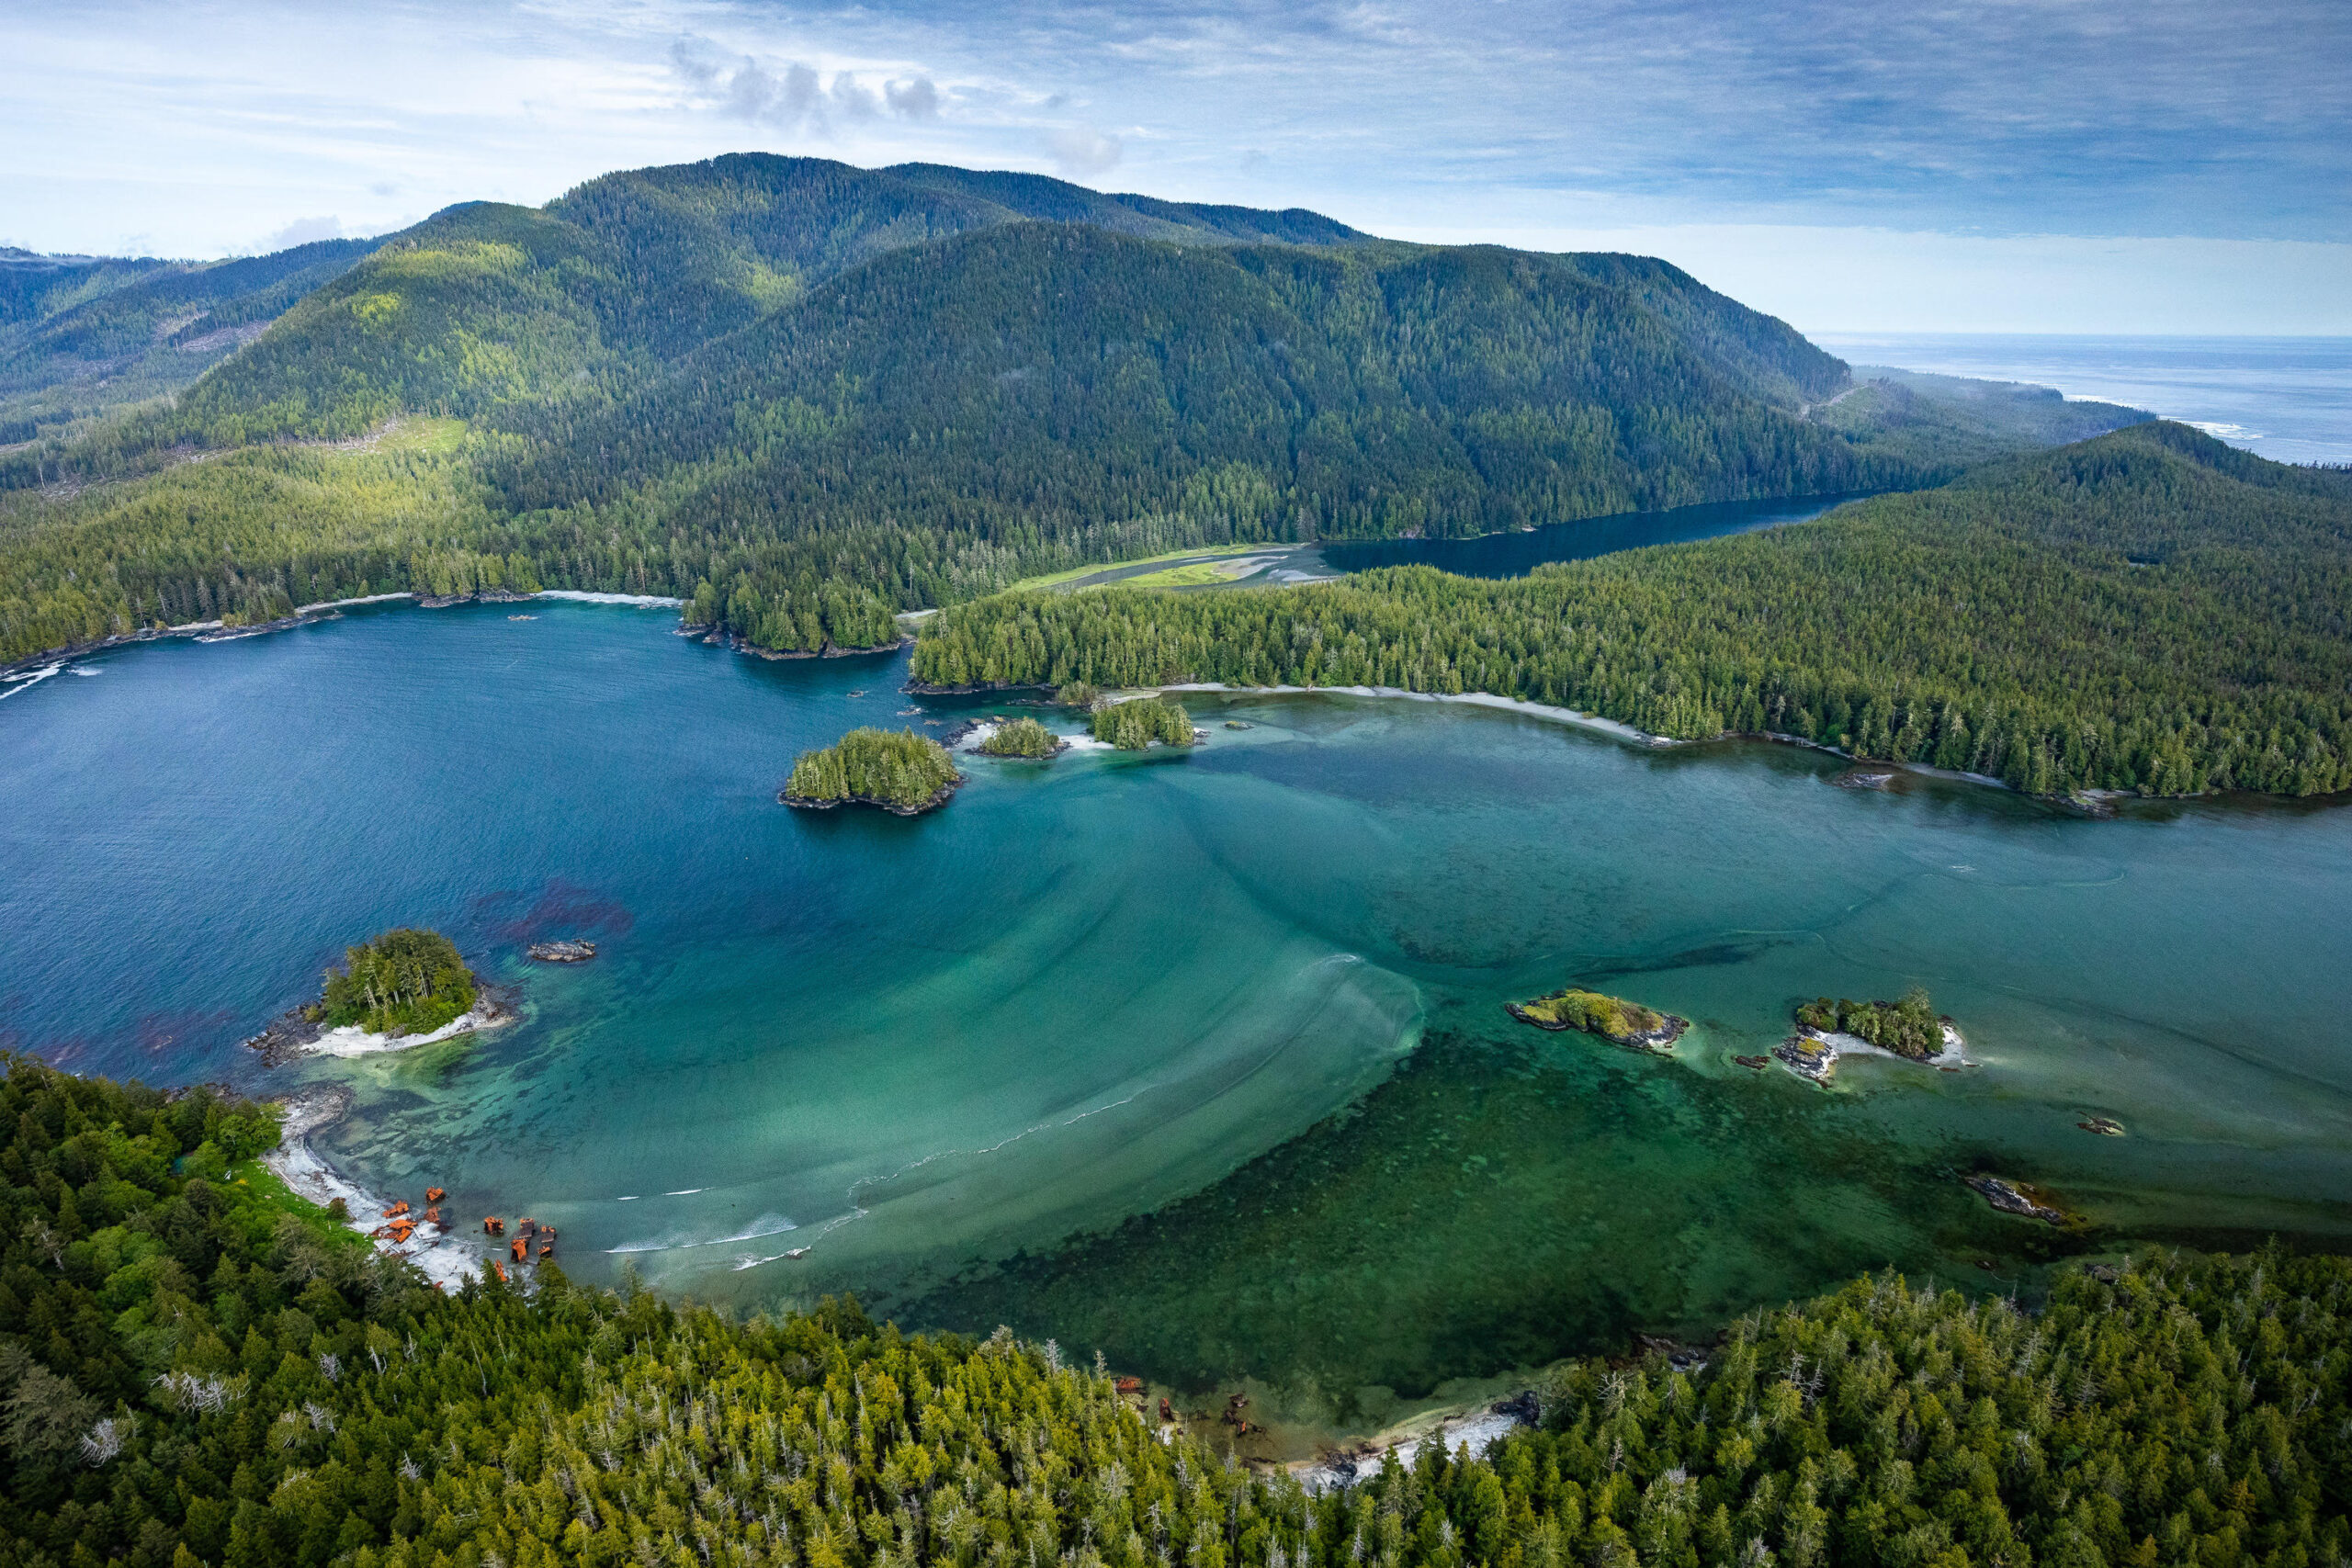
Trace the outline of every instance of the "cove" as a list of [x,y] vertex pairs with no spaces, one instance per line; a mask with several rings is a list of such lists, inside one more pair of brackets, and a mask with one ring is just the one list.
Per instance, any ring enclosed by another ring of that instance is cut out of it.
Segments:
[[[2018,1288],[2064,1249],[2352,1235],[2352,1037],[2339,1009],[2352,954],[2352,815],[2332,807],[2242,800],[2143,807],[2090,823],[1993,790],[1919,777],[1885,795],[1834,789],[1837,760],[1758,743],[1647,750],[1506,711],[1322,695],[1190,697],[1212,740],[1195,752],[966,764],[973,782],[931,817],[790,813],[774,796],[795,754],[861,723],[924,727],[998,706],[903,697],[904,657],[768,663],[676,637],[667,612],[542,602],[532,606],[376,607],[270,637],[115,649],[0,705],[0,1033],[74,1070],[276,1092],[341,1083],[357,1103],[314,1142],[342,1170],[379,1191],[446,1185],[458,1214],[528,1213],[560,1225],[574,1276],[648,1281],[754,1308],[851,1289],[910,1326],[1014,1327],[1191,1387],[1256,1378],[1299,1423],[1361,1427],[1432,1393],[1643,1331],[1688,1333],[1883,1263],[1978,1291]],[[438,926],[526,1011],[509,1029],[398,1055],[266,1069],[236,1042],[313,989],[345,944],[399,922]],[[1961,1021],[1984,1067],[1958,1076],[1854,1061],[1829,1093],[1730,1059],[1770,1047],[1804,996],[1890,996],[1917,981]],[[1499,1007],[1577,978],[1695,1021],[1672,1062],[1520,1029]],[[2080,1239],[1988,1212],[1956,1179],[1979,1168],[2046,1183],[2095,1224]],[[565,934],[599,942],[592,964],[529,965],[523,943]],[[2124,1122],[2123,1139],[2077,1131],[2091,1113]]]

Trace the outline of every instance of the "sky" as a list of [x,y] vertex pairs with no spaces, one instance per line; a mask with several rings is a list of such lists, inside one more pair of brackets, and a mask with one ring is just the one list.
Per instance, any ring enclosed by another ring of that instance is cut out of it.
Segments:
[[0,243],[47,252],[214,256],[399,228],[459,199],[540,203],[602,172],[756,149],[876,165],[916,160],[1053,174],[1100,188],[1318,211],[1396,238],[1655,254],[1806,331],[2352,334],[2352,5],[2344,0],[1436,0],[777,4],[751,0],[417,3],[0,2]]

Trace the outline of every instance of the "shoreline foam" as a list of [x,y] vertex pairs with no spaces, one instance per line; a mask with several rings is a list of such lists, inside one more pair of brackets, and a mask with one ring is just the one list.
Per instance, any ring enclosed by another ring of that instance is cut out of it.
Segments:
[[1482,1457],[1497,1442],[1528,1423],[1516,1410],[1485,1405],[1439,1416],[1432,1426],[1427,1414],[1388,1429],[1343,1452],[1283,1465],[1310,1494],[1349,1485],[1381,1469],[1388,1453],[1394,1452],[1400,1466],[1409,1467],[1421,1450],[1433,1442],[1449,1455],[1466,1446],[1474,1458]]
[[301,1055],[347,1058],[406,1050],[503,1026],[516,1021],[517,1015],[486,1001],[478,1001],[476,1006],[435,1032],[420,1035],[385,1035],[369,1033],[352,1024],[322,1032],[318,1039],[300,1047]]

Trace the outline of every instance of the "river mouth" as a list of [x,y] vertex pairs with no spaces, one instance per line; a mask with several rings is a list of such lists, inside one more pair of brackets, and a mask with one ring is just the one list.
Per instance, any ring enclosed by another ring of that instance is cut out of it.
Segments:
[[[927,818],[787,812],[774,795],[795,754],[865,722],[931,732],[1014,702],[907,699],[904,656],[767,663],[673,637],[662,612],[550,602],[528,623],[492,607],[358,609],[330,624],[218,645],[150,644],[99,655],[107,680],[44,682],[0,709],[0,795],[14,874],[0,890],[0,1031],[73,1070],[278,1093],[331,1081],[355,1101],[312,1145],[368,1190],[558,1224],[575,1278],[647,1281],[753,1310],[852,1290],[908,1325],[985,1333],[1000,1321],[1190,1393],[1246,1384],[1292,1436],[1358,1431],[1634,1333],[1691,1334],[1883,1264],[1971,1291],[2029,1291],[2050,1260],[2079,1248],[2260,1233],[2342,1239],[2351,1227],[2352,1040],[2334,1000],[2352,961],[2352,812],[2305,805],[2189,802],[2086,822],[1994,789],[1928,778],[1883,793],[1837,789],[1838,760],[1763,743],[1650,750],[1511,712],[1369,697],[1189,696],[1210,741],[1194,750],[967,764],[973,783]],[[493,1034],[388,1056],[267,1068],[235,1043],[310,992],[344,945],[401,922],[442,928],[487,977],[521,987],[525,1019]],[[1951,1076],[1892,1061],[1849,1062],[1828,1092],[1734,1059],[1770,1050],[1802,998],[1893,996],[1917,982],[1962,1022],[1980,1067]],[[1577,980],[1694,1021],[1670,1059],[1519,1028],[1500,1006]],[[1989,1211],[1958,1179],[1982,1170],[2048,1186],[2090,1220],[2080,1237]],[[532,965],[529,941],[594,939],[593,962]]]

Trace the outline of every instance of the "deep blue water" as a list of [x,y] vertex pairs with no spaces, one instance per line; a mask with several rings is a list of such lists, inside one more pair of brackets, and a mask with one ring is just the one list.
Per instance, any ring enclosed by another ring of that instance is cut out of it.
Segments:
[[2234,446],[2285,463],[2352,463],[2352,337],[2192,337],[1979,334],[1816,334],[1815,341],[1850,362],[1982,378],[2026,381],[2055,388],[2070,397],[2123,403],[2196,425]]

